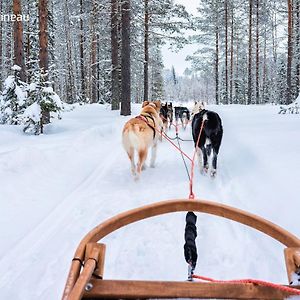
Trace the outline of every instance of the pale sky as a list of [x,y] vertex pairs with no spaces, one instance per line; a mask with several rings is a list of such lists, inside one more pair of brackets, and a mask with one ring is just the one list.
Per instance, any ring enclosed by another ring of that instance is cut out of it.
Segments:
[[197,7],[199,6],[199,2],[201,1],[195,0],[175,0],[175,3],[178,3],[184,5],[189,13],[196,14],[197,12]]
[[[178,52],[179,53],[171,52],[168,48],[168,46],[164,46],[162,50],[163,60],[164,65],[166,69],[171,69],[172,65],[173,65],[177,74],[181,75],[187,67],[190,67],[190,62],[185,61],[186,56],[189,55],[193,54],[193,53],[196,49],[195,45],[188,45]],[[197,12],[197,6],[199,5],[199,1],[197,0],[177,0],[174,2],[184,5],[189,13],[196,14]]]

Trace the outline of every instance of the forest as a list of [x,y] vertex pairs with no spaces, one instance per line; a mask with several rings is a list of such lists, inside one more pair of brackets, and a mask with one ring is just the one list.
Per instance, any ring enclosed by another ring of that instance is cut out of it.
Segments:
[[[37,124],[41,127],[49,121],[51,112],[59,113],[65,103],[110,103],[112,110],[120,110],[121,115],[129,115],[131,111],[130,102],[138,103],[146,100],[177,101],[181,102],[203,100],[209,103],[222,104],[291,104],[299,93],[300,67],[300,0],[198,0],[198,15],[190,15],[184,6],[172,0],[101,0],[0,0],[0,69],[0,124]],[[174,66],[170,71],[163,68],[162,47],[169,47],[176,51],[188,44],[194,44],[197,50],[186,57],[192,67],[186,69],[183,75],[177,75]]]

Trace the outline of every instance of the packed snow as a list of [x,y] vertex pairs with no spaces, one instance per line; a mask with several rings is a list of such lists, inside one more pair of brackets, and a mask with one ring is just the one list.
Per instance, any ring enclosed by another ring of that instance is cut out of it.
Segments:
[[[0,265],[0,299],[53,300],[61,297],[73,255],[77,246],[84,235],[98,224],[119,213],[127,210],[163,200],[187,198],[189,193],[187,176],[180,154],[165,140],[158,145],[156,168],[148,168],[143,172],[139,181],[134,181],[130,172],[130,164],[121,143],[122,126],[130,117],[119,116],[119,111],[111,111],[109,106],[95,104],[78,107],[74,110],[63,114],[63,119],[46,126],[45,134],[38,136],[23,135],[21,126],[0,125],[0,196],[1,200]],[[218,173],[215,179],[201,175],[196,167],[194,189],[196,198],[217,201],[262,216],[300,237],[299,217],[300,173],[300,115],[292,114],[279,115],[277,106],[252,106],[230,105],[207,107],[219,113],[223,122],[224,134],[219,156]],[[284,246],[265,235],[243,225],[213,216],[198,213],[197,229],[198,264],[194,273],[218,279],[231,279],[252,278],[287,284],[287,280],[283,252]],[[187,265],[183,256],[185,213],[175,213],[144,220],[121,229],[103,239],[107,246],[104,277],[117,279],[187,280]],[[189,154],[193,154],[193,142],[182,142],[182,148]],[[186,131],[180,130],[180,138],[191,139],[191,130],[189,126]],[[133,115],[137,115],[141,105],[133,105]],[[174,128],[167,134],[174,136]]]

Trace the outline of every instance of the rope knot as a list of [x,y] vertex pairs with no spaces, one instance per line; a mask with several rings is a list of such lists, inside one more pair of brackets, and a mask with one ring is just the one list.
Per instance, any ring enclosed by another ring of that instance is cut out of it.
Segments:
[[189,200],[194,200],[195,198],[195,196],[193,192],[191,192],[189,196]]

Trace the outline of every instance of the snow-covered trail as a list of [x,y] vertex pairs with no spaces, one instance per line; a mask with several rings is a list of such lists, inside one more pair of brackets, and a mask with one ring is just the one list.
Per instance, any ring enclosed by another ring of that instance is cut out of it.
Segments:
[[[121,117],[104,106],[90,105],[65,114],[63,120],[51,124],[46,135],[39,137],[22,136],[15,127],[6,126],[0,129],[0,163],[1,203],[3,215],[0,220],[1,227],[8,230],[1,230],[0,289],[0,299],[59,299],[61,295],[73,254],[78,243],[89,230],[106,219],[126,210],[162,200],[188,197],[188,181],[180,154],[165,141],[159,144],[156,169],[147,168],[139,182],[133,181],[129,170],[129,162],[121,145],[121,129],[128,117]],[[297,227],[298,196],[300,192],[299,180],[300,120],[298,115],[278,116],[275,107],[211,106],[223,117],[224,137],[219,156],[219,168],[217,178],[213,180],[199,174],[197,166],[194,186],[196,197],[202,199],[213,200],[255,213],[264,217],[300,236],[300,231]],[[108,245],[104,277],[109,278],[185,280],[187,271],[183,255],[183,235],[185,223],[185,213],[175,213],[146,220],[119,230],[103,240]],[[222,279],[251,277],[279,282],[286,282],[283,254],[283,247],[269,238],[246,227],[217,217],[198,214],[198,236],[197,241],[199,258],[196,273]],[[193,154],[193,142],[183,142],[182,147],[189,154]],[[189,127],[185,132],[179,132],[182,138],[191,139]],[[134,114],[139,112],[139,106],[134,106]],[[168,133],[174,136],[174,130]]]

